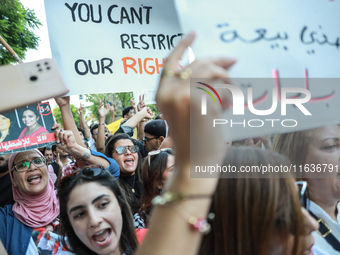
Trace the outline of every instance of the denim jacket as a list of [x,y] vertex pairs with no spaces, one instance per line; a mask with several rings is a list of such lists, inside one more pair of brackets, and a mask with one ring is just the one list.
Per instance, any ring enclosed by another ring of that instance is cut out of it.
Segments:
[[27,249],[31,238],[33,229],[25,225],[18,220],[14,215],[12,209],[12,205],[8,205],[0,209],[0,239],[9,255],[17,255],[26,254]]

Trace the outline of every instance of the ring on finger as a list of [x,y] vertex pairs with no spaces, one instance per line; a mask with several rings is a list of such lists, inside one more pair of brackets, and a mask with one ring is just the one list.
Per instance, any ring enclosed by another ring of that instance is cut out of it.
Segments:
[[190,77],[192,73],[192,69],[189,67],[186,68],[180,72],[178,73],[180,74],[178,74],[181,79],[185,80],[189,78],[190,78]]
[[162,79],[164,77],[171,77],[175,76],[175,72],[171,70],[169,70],[165,67],[164,67],[161,75]]
[[171,70],[167,70],[165,66],[163,69],[163,71],[161,77],[171,77],[175,76],[183,80],[189,79],[192,73],[192,69],[188,67],[183,70],[180,72],[175,73],[175,72]]

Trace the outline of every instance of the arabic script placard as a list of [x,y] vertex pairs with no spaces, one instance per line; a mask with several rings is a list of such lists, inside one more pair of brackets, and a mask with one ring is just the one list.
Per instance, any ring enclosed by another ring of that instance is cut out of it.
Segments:
[[45,102],[36,104],[17,109],[13,111],[4,113],[0,113],[0,155],[4,155],[28,150],[52,145],[55,144],[55,136],[52,127],[54,123],[53,117],[49,103]]

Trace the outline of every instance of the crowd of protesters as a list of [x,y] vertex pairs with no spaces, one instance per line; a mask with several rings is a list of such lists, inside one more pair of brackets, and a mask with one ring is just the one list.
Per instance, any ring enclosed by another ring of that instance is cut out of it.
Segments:
[[[336,125],[284,134],[271,135],[228,143],[222,139],[222,131],[218,129],[213,133],[209,133],[211,122],[230,106],[230,96],[226,90],[221,94],[223,108],[214,110],[203,119],[200,113],[200,94],[189,90],[189,77],[208,79],[212,82],[230,83],[228,72],[236,60],[223,57],[197,60],[179,71],[177,64],[186,48],[190,46],[196,36],[190,32],[166,59],[156,96],[156,102],[162,114],[156,117],[142,99],[137,103],[133,98],[122,113],[123,120],[119,128],[112,134],[106,126],[114,121],[114,108],[101,99],[98,106],[99,120],[89,127],[85,119],[83,106],[78,109],[80,127],[76,126],[70,107],[70,97],[55,98],[61,112],[63,128],[57,123],[53,126],[57,144],[53,146],[0,156],[0,239],[8,254],[12,255],[55,254],[147,255],[154,254],[225,254],[229,255],[272,254],[340,254],[340,179],[337,171],[311,178],[305,174],[295,176],[281,173],[269,173],[266,178],[250,178],[236,174],[231,178],[216,173],[210,178],[190,178],[190,165],[229,165],[238,166],[325,164],[338,166],[340,158],[340,126]],[[109,123],[105,123],[108,112],[112,114]],[[189,147],[194,139],[195,147]]]

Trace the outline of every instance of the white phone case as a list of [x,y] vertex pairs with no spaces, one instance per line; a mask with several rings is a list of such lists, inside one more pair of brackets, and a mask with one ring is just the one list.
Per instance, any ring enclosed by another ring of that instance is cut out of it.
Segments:
[[56,63],[53,59],[42,59],[37,61],[15,65],[0,66],[0,85],[1,89],[0,96],[0,112],[5,112],[41,101],[55,97],[61,96],[69,92],[69,90],[66,86]]

